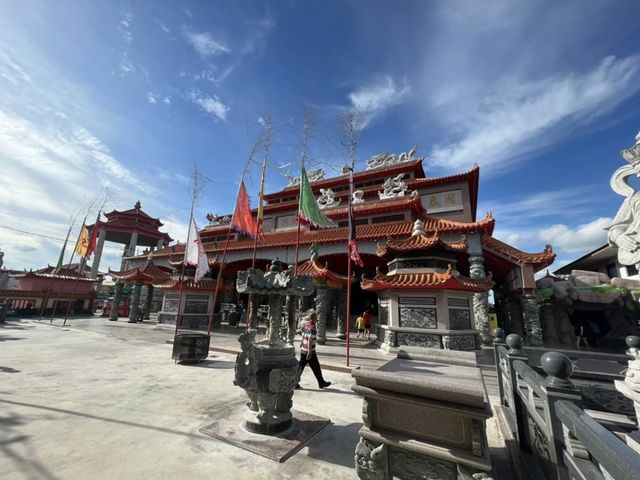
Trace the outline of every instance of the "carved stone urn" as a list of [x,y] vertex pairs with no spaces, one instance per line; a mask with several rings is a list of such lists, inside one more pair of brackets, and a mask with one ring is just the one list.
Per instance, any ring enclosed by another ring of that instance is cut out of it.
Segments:
[[251,293],[269,296],[269,319],[268,339],[256,343],[256,332],[251,330],[240,335],[239,340],[242,350],[236,359],[234,384],[244,389],[248,395],[247,410],[244,415],[243,426],[251,432],[265,434],[276,434],[289,428],[293,421],[291,412],[293,391],[299,379],[299,371],[294,346],[286,343],[281,339],[282,313],[283,299],[287,296],[307,296],[312,294],[314,289],[312,276],[294,276],[291,271],[283,269],[280,261],[274,260],[266,273],[256,269],[238,272],[237,289],[239,293]]
[[626,397],[633,401],[638,424],[640,429],[640,337],[636,336],[628,336],[625,340],[628,347],[627,354],[633,358],[628,363],[624,381],[614,380],[615,389]]

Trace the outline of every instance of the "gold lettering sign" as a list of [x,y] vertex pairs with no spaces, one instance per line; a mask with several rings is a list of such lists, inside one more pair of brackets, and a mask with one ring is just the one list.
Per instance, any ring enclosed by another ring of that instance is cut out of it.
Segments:
[[434,213],[452,211],[463,210],[462,191],[458,189],[449,191],[433,193],[426,193],[421,196],[423,205],[428,213]]

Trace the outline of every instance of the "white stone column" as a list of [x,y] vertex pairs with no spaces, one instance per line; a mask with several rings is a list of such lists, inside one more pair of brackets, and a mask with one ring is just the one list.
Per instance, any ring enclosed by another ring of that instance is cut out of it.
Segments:
[[157,249],[160,249],[164,247],[164,241],[162,238],[158,240],[157,245]]
[[123,289],[124,285],[119,280],[116,284],[112,304],[112,308],[109,320],[112,321],[117,321],[118,319],[119,308],[121,300],[123,293]]
[[[99,266],[103,250],[104,244],[106,237],[106,229],[101,228],[98,236],[91,272],[90,274],[92,279],[97,278],[97,274],[99,270]],[[95,227],[93,228],[97,228],[97,222]]]
[[[123,255],[123,257],[127,256],[131,256],[135,253],[135,249],[137,245],[138,233],[134,232],[131,236],[129,244],[125,248]],[[121,265],[121,270],[127,270],[129,262],[123,258]]]
[[132,293],[130,307],[129,318],[128,323],[136,323],[139,310],[140,295],[142,287],[142,283],[136,282],[134,285]]
[[535,295],[523,295],[521,299],[523,319],[523,327],[525,331],[524,341],[526,345],[543,345],[543,339],[539,313],[539,306]]
[[323,281],[319,281],[316,285],[315,310],[317,315],[317,342],[320,344],[326,344],[326,330],[328,311],[328,305],[327,286]]

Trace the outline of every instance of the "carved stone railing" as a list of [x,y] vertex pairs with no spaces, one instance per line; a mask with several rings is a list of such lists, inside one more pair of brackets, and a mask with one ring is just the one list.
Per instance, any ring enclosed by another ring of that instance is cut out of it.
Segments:
[[[529,359],[522,346],[522,338],[516,334],[508,335],[505,342],[501,328],[495,331],[494,345],[500,400],[500,410],[519,446],[522,459],[531,478],[560,479],[578,478],[601,479],[640,479],[640,456],[620,439],[601,425],[583,409],[583,398],[580,391],[570,379],[573,367],[568,357],[558,352],[546,352],[540,358],[540,365],[545,377],[529,365]],[[623,472],[625,476],[617,476]]]

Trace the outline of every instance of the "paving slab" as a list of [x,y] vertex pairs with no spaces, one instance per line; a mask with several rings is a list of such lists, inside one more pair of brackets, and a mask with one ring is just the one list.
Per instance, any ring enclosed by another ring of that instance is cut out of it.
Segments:
[[220,406],[242,403],[246,392],[232,384],[235,356],[216,352],[202,364],[188,366],[176,364],[171,360],[171,346],[161,341],[148,341],[151,335],[131,336],[105,334],[73,328],[60,328],[34,322],[10,322],[0,328],[0,474],[2,480],[45,479],[195,479],[286,479],[315,478],[353,479],[354,451],[361,425],[362,400],[350,391],[352,380],[349,374],[329,371],[326,377],[334,383],[330,389],[318,390],[312,374],[304,375],[301,383],[304,389],[295,393],[293,408],[332,420],[330,424],[315,435],[296,453],[284,463],[279,463],[204,434],[199,430],[212,423],[212,415]]

